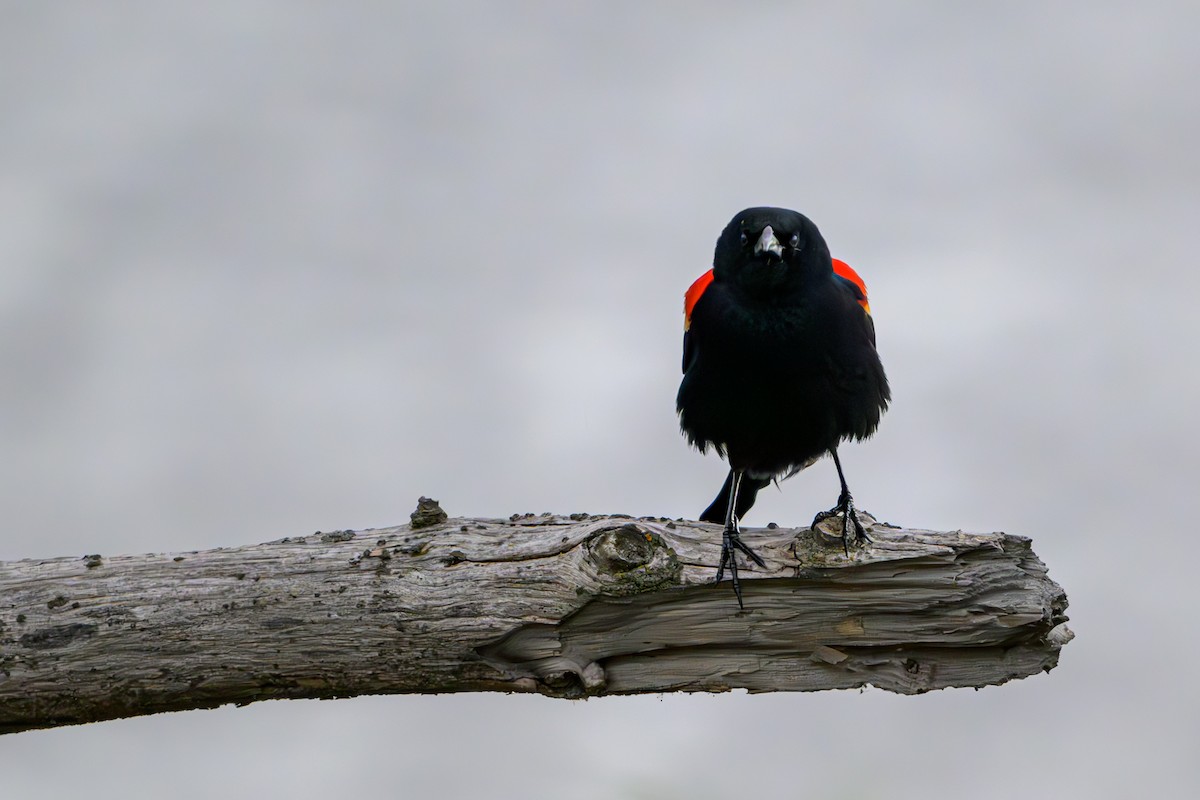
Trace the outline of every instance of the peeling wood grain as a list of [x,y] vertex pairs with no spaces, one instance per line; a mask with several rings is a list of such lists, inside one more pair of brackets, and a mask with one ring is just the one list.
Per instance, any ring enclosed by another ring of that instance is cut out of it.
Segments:
[[719,527],[700,523],[617,516],[516,515],[506,520],[448,518],[424,499],[411,524],[381,530],[324,532],[257,545],[176,554],[102,555],[0,563],[0,733],[276,698],[331,698],[365,694],[516,690],[568,698],[664,691],[806,691],[867,686],[911,694],[952,686],[980,687],[1051,670],[1071,634],[1065,625],[1067,598],[1022,536],[899,529],[864,518],[874,542],[846,557],[839,540],[807,529],[746,529],[746,537],[767,562],[767,570],[743,570],[746,609],[740,612],[728,584],[712,585],[720,543]]

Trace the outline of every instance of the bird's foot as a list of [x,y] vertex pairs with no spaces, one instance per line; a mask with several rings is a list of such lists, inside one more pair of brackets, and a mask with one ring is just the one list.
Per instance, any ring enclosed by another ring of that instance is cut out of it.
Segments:
[[839,497],[837,505],[829,510],[820,512],[815,516],[811,527],[815,530],[818,524],[827,519],[842,515],[842,541],[846,555],[849,556],[850,545],[860,546],[873,541],[867,534],[865,529],[858,519],[855,511],[852,497],[849,492],[843,492]]
[[736,552],[740,551],[747,556],[760,567],[766,568],[764,560],[759,556],[744,543],[736,529],[726,528],[723,533],[723,541],[720,561],[715,582],[720,582],[723,578],[726,566],[728,565],[734,590],[740,608],[744,609],[738,573],[738,567],[736,559]]

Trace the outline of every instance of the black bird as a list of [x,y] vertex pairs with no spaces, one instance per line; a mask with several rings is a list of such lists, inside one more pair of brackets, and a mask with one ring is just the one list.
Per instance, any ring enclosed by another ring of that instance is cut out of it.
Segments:
[[844,547],[868,540],[855,512],[836,447],[845,439],[863,440],[873,434],[890,399],[888,382],[875,347],[875,332],[863,281],[848,265],[832,258],[822,235],[807,217],[789,209],[760,207],[743,210],[730,221],[717,240],[712,270],[699,278],[686,293],[682,382],[676,399],[682,433],[703,453],[710,447],[727,460],[731,470],[719,494],[699,519],[724,524],[722,552],[716,579],[719,583],[728,564],[738,602],[742,605],[736,550],[763,567],[766,563],[741,540],[738,520],[752,507],[758,491],[773,481],[793,476],[827,454],[832,456],[842,487],[836,506],[817,515],[812,524],[841,513]]

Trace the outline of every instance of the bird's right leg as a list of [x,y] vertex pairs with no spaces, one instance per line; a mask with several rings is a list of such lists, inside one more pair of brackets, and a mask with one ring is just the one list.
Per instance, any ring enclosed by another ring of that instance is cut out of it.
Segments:
[[724,574],[725,568],[729,566],[733,586],[740,608],[744,608],[740,586],[736,556],[736,551],[740,551],[750,558],[759,566],[765,568],[765,562],[743,542],[740,536],[739,522],[736,512],[736,502],[738,493],[744,474],[742,470],[731,470],[730,488],[726,513],[720,562],[715,582],[720,582]]
[[856,545],[861,545],[872,541],[858,518],[854,508],[853,499],[847,485],[837,452],[836,447],[830,451],[838,473],[841,489],[837,504],[829,510],[818,513],[814,519],[811,527],[815,530],[818,524],[826,519],[842,515],[842,539],[845,552],[848,557],[852,541]]

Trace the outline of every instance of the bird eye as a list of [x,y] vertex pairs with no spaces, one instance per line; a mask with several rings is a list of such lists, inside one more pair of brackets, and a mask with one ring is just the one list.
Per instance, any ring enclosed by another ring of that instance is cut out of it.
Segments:
[[789,246],[794,249],[798,248],[800,243],[800,237],[798,233],[794,233],[791,237],[789,241]]
[[747,245],[749,240],[748,235],[743,231],[740,236],[740,241],[743,246]]

